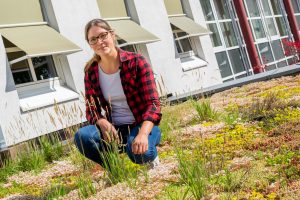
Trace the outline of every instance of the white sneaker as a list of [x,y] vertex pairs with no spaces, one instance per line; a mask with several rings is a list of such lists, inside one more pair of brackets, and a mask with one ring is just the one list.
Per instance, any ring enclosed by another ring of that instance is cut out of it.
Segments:
[[154,169],[155,167],[159,166],[160,162],[159,161],[159,157],[157,156],[153,161],[149,162],[149,165],[150,169]]

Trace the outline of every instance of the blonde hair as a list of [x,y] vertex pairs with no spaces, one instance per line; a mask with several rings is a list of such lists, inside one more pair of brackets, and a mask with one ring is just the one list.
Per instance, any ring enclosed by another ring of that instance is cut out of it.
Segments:
[[[96,26],[97,26],[104,29],[108,31],[110,31],[112,30],[110,26],[107,21],[106,21],[102,19],[93,19],[86,24],[85,29],[85,38],[88,43],[88,33],[91,27]],[[99,62],[101,59],[101,57],[95,53],[93,57],[87,62],[85,66],[84,71],[87,72],[90,66],[95,62]]]

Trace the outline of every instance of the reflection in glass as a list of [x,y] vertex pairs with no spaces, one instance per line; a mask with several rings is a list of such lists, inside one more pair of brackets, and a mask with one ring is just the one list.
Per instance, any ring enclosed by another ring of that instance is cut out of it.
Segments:
[[285,27],[283,18],[281,17],[276,17],[277,26],[279,30],[280,34],[280,36],[286,36],[287,35],[287,31]]
[[265,64],[271,62],[275,61],[274,60],[271,50],[270,46],[268,42],[264,43],[258,44],[259,52],[261,56],[261,59],[264,65]]
[[214,4],[216,9],[216,11],[218,15],[219,19],[230,19],[230,17],[226,2],[224,1],[226,0],[214,0]]
[[294,12],[295,13],[300,13],[300,11],[299,6],[297,2],[299,0],[291,0],[293,6]]
[[256,38],[258,39],[266,37],[263,27],[261,20],[262,19],[253,19],[255,20],[251,20],[253,27]]
[[277,41],[272,41],[271,44],[274,54],[276,60],[277,60],[281,59],[285,57],[284,54],[280,41],[281,40],[275,40]]
[[277,33],[275,25],[273,18],[267,18],[266,21],[267,27],[268,25],[269,34],[272,36],[277,35]]
[[55,77],[56,76],[56,72],[52,61],[51,56],[43,56],[41,57],[36,57],[32,58],[32,62],[34,67],[37,79],[37,80],[41,80]]
[[265,70],[268,71],[276,69],[276,65],[274,64],[272,65],[267,65],[265,66]]
[[213,42],[213,46],[215,47],[219,46],[223,46],[222,45],[220,37],[216,24],[208,24],[208,26],[209,30],[214,34],[210,34],[210,36]]
[[272,8],[275,16],[276,15],[281,15],[282,14],[280,8],[280,4],[279,0],[270,0],[271,2]]
[[263,0],[261,1],[262,3],[265,16],[272,16],[271,10],[270,7],[268,0]]
[[232,72],[230,68],[229,62],[227,57],[226,52],[219,52],[221,53],[216,53],[216,56],[219,67],[221,74],[222,78],[224,78],[228,76],[232,75]]
[[261,16],[259,14],[259,10],[257,5],[256,0],[245,0],[247,5],[248,11],[248,16],[253,17],[257,17]]
[[211,21],[215,19],[213,14],[212,9],[210,2],[210,0],[202,0],[200,1],[202,8],[202,9],[204,13],[206,21]]
[[[192,50],[191,44],[188,38],[183,38],[185,39],[180,39],[179,41],[181,44],[183,52],[193,51]],[[178,37],[186,36],[187,34],[184,32],[179,32],[177,33]]]
[[287,65],[286,61],[282,61],[278,63],[277,66],[279,68],[287,66]]
[[225,42],[227,47],[237,46],[237,40],[234,34],[234,30],[233,27],[232,22],[222,22],[224,23],[219,23],[221,24],[221,28]]
[[[33,80],[33,78],[32,78],[29,66],[27,59],[24,60],[11,65],[11,69],[15,84],[20,84],[30,82],[34,81]],[[11,61],[24,56],[26,55],[25,53],[20,51],[21,52],[17,52],[7,53],[8,59],[10,61]]]
[[244,70],[242,59],[241,54],[239,49],[236,49],[228,51],[229,56],[232,66],[232,68],[235,74],[241,72],[245,71],[245,68]]
[[297,15],[296,17],[298,25],[299,28],[300,26],[300,15]]

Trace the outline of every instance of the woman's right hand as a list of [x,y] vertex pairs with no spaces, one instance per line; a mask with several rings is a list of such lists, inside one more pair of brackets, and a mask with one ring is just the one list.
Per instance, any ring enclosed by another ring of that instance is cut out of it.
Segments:
[[119,144],[120,142],[119,137],[117,131],[113,125],[107,120],[103,118],[101,118],[95,123],[100,127],[102,135],[102,136],[105,141],[110,143],[110,142],[114,141],[118,143]]

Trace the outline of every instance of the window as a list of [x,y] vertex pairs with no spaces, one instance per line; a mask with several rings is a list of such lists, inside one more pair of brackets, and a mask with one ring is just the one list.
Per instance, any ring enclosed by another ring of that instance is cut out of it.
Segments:
[[[59,66],[56,70],[55,64],[58,66],[65,61],[62,55],[70,54],[82,50],[77,46],[48,25],[44,18],[47,18],[46,13],[42,13],[42,8],[41,1],[37,0],[33,0],[21,2],[17,0],[2,0],[0,8],[0,33],[2,37],[7,55],[7,58],[16,87],[18,93],[20,106],[21,111],[27,111],[40,108],[46,106],[53,105],[54,101],[61,102],[77,99],[79,95],[71,90],[64,87],[64,81],[58,77],[57,71],[62,71]],[[7,12],[7,10],[14,10],[14,12]],[[58,74],[63,75],[63,73]]]
[[[35,57],[22,60],[18,62],[14,63],[11,64],[11,69],[15,83],[16,85],[20,85],[25,83],[34,82],[51,78],[57,77],[57,73],[53,63],[52,56],[42,56],[40,57]],[[22,57],[26,55],[27,54],[17,47],[7,47],[6,50],[9,63],[10,62],[18,58]]]
[[203,60],[198,57],[195,49],[195,45],[193,45],[192,40],[187,33],[178,28],[171,24],[173,35],[175,42],[176,48],[180,58],[183,70],[184,71],[191,70],[198,67],[206,66],[207,62]]
[[[203,12],[206,14],[208,11],[208,7],[212,11],[208,13],[214,17],[206,18],[206,23],[209,29],[209,30],[214,33],[210,35],[219,67],[222,78],[224,82],[229,80],[238,78],[242,74],[250,75],[251,71],[250,66],[250,61],[248,57],[247,51],[245,47],[244,41],[237,39],[242,38],[241,30],[235,9],[231,0],[199,0],[201,4]],[[254,8],[253,12],[257,12]]]
[[[285,38],[292,37],[292,35],[288,36],[290,29],[282,0],[244,0],[246,6],[248,17],[249,22],[254,36],[256,48],[259,53],[261,62],[266,65],[265,69],[268,70],[284,66],[287,62],[286,61],[290,57],[284,55],[284,51],[281,40]],[[257,7],[256,8],[258,14],[253,15],[253,7]],[[296,6],[295,1],[291,3]]]
[[[195,55],[195,54],[192,47],[191,41],[189,37],[184,37],[182,36],[187,36],[187,33],[183,31],[172,25],[171,25],[176,46],[178,52],[181,58],[190,56]],[[179,38],[181,39],[178,39]]]
[[221,53],[216,53],[216,56],[218,64],[220,69],[221,75],[223,77],[227,77],[232,75],[232,73],[229,62],[227,57],[226,52],[219,52]]

